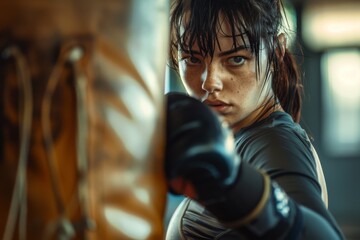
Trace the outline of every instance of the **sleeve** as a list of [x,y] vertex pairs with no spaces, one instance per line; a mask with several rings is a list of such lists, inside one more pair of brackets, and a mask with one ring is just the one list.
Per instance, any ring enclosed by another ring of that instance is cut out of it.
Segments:
[[229,226],[247,235],[249,239],[326,239],[330,240],[334,239],[343,239],[342,233],[337,228],[336,224],[331,223],[328,219],[322,216],[316,212],[298,203],[288,196],[284,190],[275,181],[271,181],[270,186],[270,191],[264,205],[258,213],[250,220],[246,224],[238,225],[236,222]]
[[[167,231],[166,239],[172,240],[181,239],[253,239],[272,240],[276,239],[280,240],[321,239],[334,240],[343,239],[341,233],[336,230],[326,219],[315,212],[293,201],[276,182],[270,180],[269,176],[264,173],[254,171],[254,168],[246,163],[243,163],[241,170],[241,174],[232,189],[226,196],[223,201],[211,204],[204,207],[192,200],[186,199],[180,205],[174,214]],[[263,176],[263,182],[252,182],[254,175]],[[253,194],[257,189],[261,189],[262,194],[258,200]],[[249,199],[253,199],[254,205],[250,207],[246,203]],[[246,186],[250,187],[248,189],[244,188]]]
[[279,185],[299,210],[299,212],[305,211],[304,216],[313,215],[324,219],[341,236],[341,232],[336,222],[324,203],[321,194],[322,193],[317,174],[316,166],[316,162],[312,153],[310,143],[304,137],[291,129],[283,128],[270,128],[254,134],[251,139],[238,145],[238,152],[243,160],[247,161],[251,165],[258,169],[260,169],[270,176],[271,181]]

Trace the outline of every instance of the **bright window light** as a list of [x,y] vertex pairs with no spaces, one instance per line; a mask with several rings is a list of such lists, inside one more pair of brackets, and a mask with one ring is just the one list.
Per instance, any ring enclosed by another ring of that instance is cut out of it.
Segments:
[[323,123],[323,137],[326,149],[333,155],[354,155],[360,153],[360,70],[360,49],[348,49],[346,50],[335,50],[327,52],[323,57],[322,61],[323,85],[324,114]]
[[346,3],[342,1],[337,1],[333,3],[325,2],[327,3],[310,3],[305,7],[302,18],[303,21],[302,36],[308,47],[314,50],[321,50],[334,47],[353,46],[358,46],[360,42],[360,2],[356,2]]

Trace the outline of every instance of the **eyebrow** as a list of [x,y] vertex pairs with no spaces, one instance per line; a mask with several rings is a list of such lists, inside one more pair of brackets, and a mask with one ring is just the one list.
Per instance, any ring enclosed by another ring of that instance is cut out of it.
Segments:
[[[217,55],[220,57],[224,56],[229,55],[238,51],[244,50],[245,49],[249,49],[249,46],[247,45],[241,45],[237,47],[229,50],[227,51],[221,52]],[[186,54],[197,55],[195,54],[200,55],[202,54],[198,51],[190,50],[192,51],[187,50],[182,48],[181,51],[182,52],[184,52]]]
[[246,49],[249,49],[249,46],[245,45],[241,45],[237,47],[229,50],[227,51],[221,52],[217,55],[220,57],[224,56],[229,55],[238,51]]

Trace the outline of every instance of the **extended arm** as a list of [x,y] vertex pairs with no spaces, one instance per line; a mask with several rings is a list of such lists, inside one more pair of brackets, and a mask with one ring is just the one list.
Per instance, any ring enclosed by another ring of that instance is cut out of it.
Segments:
[[276,182],[271,181],[268,175],[257,170],[246,163],[240,161],[229,143],[230,133],[221,126],[215,114],[208,108],[200,102],[187,96],[171,93],[168,97],[168,114],[166,164],[166,171],[170,190],[176,193],[185,195],[194,199],[204,206],[224,225],[237,231],[251,239],[342,239],[341,233],[337,232],[327,220],[313,211],[298,204],[290,198]]

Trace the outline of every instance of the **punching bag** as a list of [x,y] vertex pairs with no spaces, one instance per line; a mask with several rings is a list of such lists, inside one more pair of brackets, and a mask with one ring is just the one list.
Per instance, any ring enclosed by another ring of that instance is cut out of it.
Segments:
[[164,0],[76,0],[0,0],[0,127],[0,237],[5,240],[18,239],[163,239],[163,216],[165,211],[166,191],[163,169],[164,137],[164,80],[167,51],[168,19],[168,2]]

